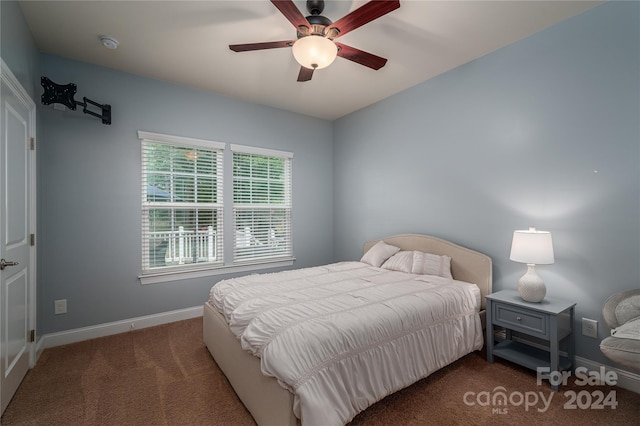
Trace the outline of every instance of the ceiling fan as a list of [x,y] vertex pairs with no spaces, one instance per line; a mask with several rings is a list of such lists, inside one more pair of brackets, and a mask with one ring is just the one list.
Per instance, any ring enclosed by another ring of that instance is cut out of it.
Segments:
[[324,9],[324,0],[307,0],[306,6],[310,16],[305,17],[291,0],[271,0],[277,9],[293,24],[297,31],[297,40],[290,40],[229,45],[230,49],[235,52],[240,52],[278,48],[291,47],[295,58],[301,65],[297,81],[302,82],[311,80],[314,70],[324,68],[331,64],[337,55],[344,58],[373,69],[378,70],[386,64],[387,59],[338,42],[334,40],[400,7],[400,0],[374,0],[369,2],[334,22],[321,15]]

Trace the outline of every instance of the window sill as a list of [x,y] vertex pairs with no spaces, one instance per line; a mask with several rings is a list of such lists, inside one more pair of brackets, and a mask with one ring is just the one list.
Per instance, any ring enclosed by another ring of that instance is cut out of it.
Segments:
[[175,271],[154,272],[138,276],[142,285],[153,284],[174,281],[212,276],[239,273],[267,269],[289,266],[293,265],[295,258],[284,258],[286,259],[274,260],[262,263],[240,264],[234,265],[218,266],[213,268]]

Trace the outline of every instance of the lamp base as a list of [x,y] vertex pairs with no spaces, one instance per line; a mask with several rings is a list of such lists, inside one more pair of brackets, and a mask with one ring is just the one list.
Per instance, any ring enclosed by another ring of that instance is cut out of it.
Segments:
[[518,291],[523,300],[536,303],[542,301],[546,294],[546,287],[543,280],[535,273],[535,264],[527,264],[528,270],[520,279],[518,283]]

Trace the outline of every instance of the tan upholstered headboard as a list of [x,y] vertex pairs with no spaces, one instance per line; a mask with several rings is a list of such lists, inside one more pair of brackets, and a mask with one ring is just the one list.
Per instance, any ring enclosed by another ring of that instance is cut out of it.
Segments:
[[[482,309],[485,310],[485,296],[492,292],[492,259],[486,255],[445,240],[431,236],[415,234],[402,234],[383,238],[385,242],[400,248],[402,250],[415,250],[440,255],[446,255],[451,257],[451,266],[454,279],[476,284],[480,289],[482,296]],[[375,240],[364,243],[364,253],[367,251],[380,240]]]

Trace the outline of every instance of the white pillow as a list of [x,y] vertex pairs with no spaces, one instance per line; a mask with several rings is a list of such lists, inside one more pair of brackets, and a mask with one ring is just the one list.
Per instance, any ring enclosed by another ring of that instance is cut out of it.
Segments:
[[415,274],[434,275],[452,279],[450,262],[451,264],[451,257],[444,255],[438,255],[417,251],[413,251],[413,263],[411,272]]
[[611,331],[611,335],[620,338],[629,339],[640,340],[640,317],[633,319],[612,330]]
[[385,269],[403,272],[411,273],[412,269],[413,261],[413,251],[400,251],[395,254],[385,261],[381,267]]
[[400,248],[393,246],[388,244],[383,241],[379,241],[367,251],[361,259],[361,262],[367,263],[371,265],[376,267],[380,267],[387,259],[399,251],[400,251]]

